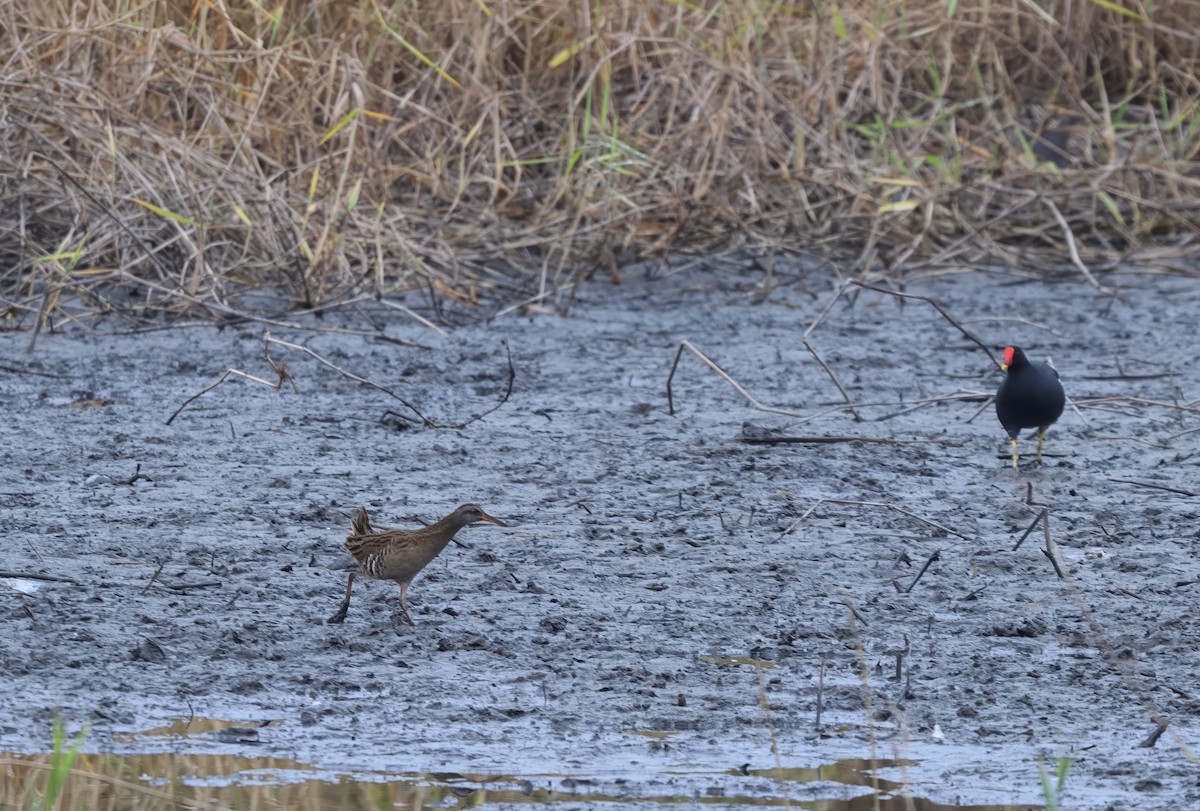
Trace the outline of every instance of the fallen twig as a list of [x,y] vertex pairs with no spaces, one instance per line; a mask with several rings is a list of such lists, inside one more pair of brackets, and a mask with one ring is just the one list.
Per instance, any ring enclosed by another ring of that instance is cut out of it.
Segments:
[[1079,254],[1073,233],[1067,221],[1054,203],[1048,197],[1041,197],[1042,201],[1047,207],[1058,223],[1063,233],[1072,263],[1078,268],[1088,283],[1104,294],[1116,297],[1115,290],[1101,285],[1083,262]]
[[269,333],[264,333],[264,343],[277,345],[307,354],[321,364],[352,380],[381,392],[393,398],[412,411],[426,428],[459,430],[474,422],[482,419],[502,407],[511,396],[515,379],[515,368],[512,361],[511,350],[507,341],[504,341],[508,368],[508,377],[506,389],[498,403],[477,415],[459,423],[441,423],[428,418],[413,404],[389,388],[346,370],[326,359],[308,347],[272,337]]
[[1200,407],[1167,401],[1153,400],[1134,396],[1114,395],[1080,400],[1076,401],[1079,408],[1097,408],[1114,403],[1126,403],[1151,407],[1156,407],[1196,414],[1200,414]]
[[1094,381],[1139,381],[1154,380],[1179,376],[1177,372],[1169,371],[1170,372],[1143,374],[1092,375],[1088,376],[1080,376],[1074,379]]
[[1055,571],[1057,576],[1061,581],[1066,579],[1063,570],[1058,561],[1054,552],[1049,548],[1044,548],[1041,550],[1051,563]]
[[[434,323],[408,308],[396,302],[391,301],[385,298],[381,298],[377,301],[385,306],[399,311],[407,315],[420,323],[420,324],[444,337],[448,337],[446,332],[440,327]],[[380,338],[387,338],[381,335]]]
[[24,579],[57,582],[63,582],[78,585],[78,581],[72,578],[38,573],[27,573],[8,571],[0,571],[0,578]]
[[165,564],[165,561],[159,563],[156,569],[140,593],[144,596],[146,594],[157,579]]
[[970,424],[994,402],[994,395],[989,395],[982,404],[965,423]]
[[940,560],[941,550],[935,550],[933,554],[929,557],[921,568],[912,582],[902,593],[910,593],[931,565],[936,561]]
[[1161,441],[1164,443],[1169,443],[1183,436],[1200,431],[1200,427],[1195,427],[1180,431],[1166,437]]
[[840,597],[846,608],[855,619],[865,628],[870,628],[869,624],[857,610],[851,602],[849,596],[843,593]]
[[932,297],[892,290],[850,279],[836,290],[832,300],[822,310],[801,336],[806,339],[827,314],[837,300],[841,298],[850,287],[855,287],[902,299],[926,302],[960,333],[984,351],[992,362],[999,368],[1000,363],[992,350],[951,315]]
[[193,402],[216,388],[232,375],[237,376],[268,387],[277,391],[282,387],[283,379],[273,383],[238,370],[230,368],[223,372],[217,380],[186,400],[167,419],[166,424],[170,425],[179,414],[183,411]]
[[1042,514],[1042,520],[1044,532],[1045,546],[1042,551],[1050,561],[1059,579],[1063,581],[1067,579],[1057,553],[1056,547],[1052,539],[1049,526],[1048,509],[1043,509]]
[[783,538],[798,525],[805,520],[823,504],[838,504],[855,506],[876,507],[891,509],[919,521],[965,540],[972,540],[969,536],[933,521],[893,503],[842,499],[820,498],[816,502],[778,537]]
[[159,581],[163,587],[175,591],[182,591],[221,586],[222,582],[218,580],[213,580],[209,581],[205,581],[189,583],[180,583],[174,584]]
[[1021,324],[1048,332],[1061,338],[1062,332],[1045,324],[1021,317],[1009,316],[990,316],[971,319],[965,319],[961,322],[965,325],[981,323],[1016,323]]
[[[990,394],[967,392],[956,392],[954,394],[922,399],[914,401],[905,409],[878,417],[875,421],[886,421],[922,409],[929,406],[951,402],[968,402],[983,401],[978,411],[966,422],[969,423],[990,404],[995,397]],[[877,405],[873,403],[864,403],[862,407]]]
[[298,390],[284,360],[272,358],[270,354],[270,345],[275,345],[305,353],[321,364],[352,380],[381,392],[396,400],[417,416],[415,421],[426,428],[458,430],[493,413],[505,404],[511,396],[515,380],[515,370],[508,341],[504,341],[507,361],[508,375],[506,389],[500,400],[494,406],[464,421],[456,423],[441,423],[428,418],[412,403],[389,388],[341,368],[308,347],[272,337],[268,331],[263,334],[264,348],[264,357],[278,377],[275,384],[236,369],[227,369],[217,381],[186,400],[167,420],[168,425],[195,400],[217,387],[233,374],[266,386],[277,391],[281,389],[285,381],[291,383],[294,391]]
[[758,401],[745,389],[726,373],[713,361],[688,341],[682,340],[678,349],[667,382],[668,411],[671,416],[675,415],[672,384],[681,356],[686,349],[725,381],[750,404],[752,409],[794,417],[803,417],[800,413],[792,411],[765,406]]
[[16,366],[11,366],[7,364],[0,364],[0,371],[18,374],[25,374],[54,379],[67,379],[67,375],[62,375],[38,371]]
[[1011,551],[1016,552],[1037,526],[1039,522],[1044,520],[1045,508],[1037,514],[1032,522],[1022,535]]
[[1158,490],[1174,493],[1190,497],[1200,496],[1200,493],[1184,489],[1154,483],[1122,478],[1109,477],[1108,480],[1112,482],[1121,483]]
[[896,445],[923,444],[960,444],[953,440],[943,439],[897,439],[882,437],[850,436],[747,436],[743,434],[741,441],[750,444],[766,445],[775,444],[819,444],[858,443]]
[[832,308],[842,296],[850,285],[850,281],[846,280],[840,285],[829,300],[809,325],[801,336],[802,340],[807,338],[825,319]]
[[[168,425],[193,402],[219,386],[232,375],[263,385],[276,391],[280,390],[285,382],[292,382],[293,391],[299,392],[294,383],[284,361],[276,361],[270,356],[268,347],[264,341],[264,357],[277,376],[277,380],[273,383],[237,369],[229,368],[214,382],[186,400],[171,414],[165,423]],[[268,337],[265,333],[264,340]]]
[[863,419],[852,399],[840,382],[833,370],[829,367],[815,347],[807,340],[807,339],[803,339],[803,344],[813,356],[817,362],[831,379],[834,385],[841,394],[854,418],[855,422],[861,422]]
[[823,695],[825,676],[828,659],[826,655],[822,655],[819,672],[818,687],[816,699],[816,709],[815,714],[814,729],[819,732],[821,728],[821,717],[823,705]]
[[135,469],[135,473],[130,477],[123,479],[113,479],[111,483],[117,485],[133,486],[139,480],[153,481],[150,477],[140,473],[140,463],[137,463]]

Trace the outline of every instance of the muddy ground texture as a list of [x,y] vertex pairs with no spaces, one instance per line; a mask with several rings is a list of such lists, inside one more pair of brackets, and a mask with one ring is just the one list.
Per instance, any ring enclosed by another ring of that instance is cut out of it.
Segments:
[[[831,299],[838,280],[820,273],[778,274],[767,296],[757,275],[683,273],[583,288],[568,318],[451,309],[444,337],[400,312],[375,305],[298,321],[306,327],[183,324],[133,335],[115,319],[93,332],[68,324],[27,353],[28,332],[0,333],[0,499],[5,537],[0,552],[1,751],[45,752],[56,711],[71,729],[90,723],[90,750],[173,749],[287,757],[336,773],[443,772],[590,776],[627,798],[694,791],[777,792],[777,786],[725,771],[774,767],[804,766],[858,756],[912,761],[888,774],[940,803],[1040,803],[1038,760],[1072,759],[1065,801],[1073,809],[1200,808],[1200,621],[1197,617],[1200,384],[1195,356],[1200,287],[1195,280],[1139,274],[1110,278],[1119,299],[1073,279],[1052,283],[981,271],[912,283],[907,292],[932,296],[992,348],[1019,342],[1036,358],[1051,356],[1080,412],[1068,411],[1051,433],[1045,467],[1009,468],[1005,435],[979,397],[918,406],[923,399],[994,392],[1001,375],[988,356],[927,305],[863,291],[834,305],[810,339],[861,411],[857,422],[800,337]],[[417,627],[400,625],[395,584],[360,581],[345,625],[326,625],[342,594],[345,574],[333,571],[351,512],[365,503],[377,526],[414,526],[475,500],[511,527],[473,526],[417,579],[409,595]],[[404,397],[436,422],[466,421],[505,396],[509,345],[516,380],[507,403],[461,430],[415,427],[388,412],[410,413],[386,392],[356,383],[304,353],[275,345],[300,390],[275,390],[234,376],[166,423],[169,415],[229,368],[274,380],[263,354],[265,330]],[[255,742],[129,740],[122,735],[191,716],[275,723]],[[761,401],[815,420],[757,412],[695,358],[685,354],[674,381],[676,416],[667,414],[666,378],[681,339],[705,351]],[[743,442],[744,423],[801,436],[859,436],[912,442],[755,445]],[[1048,508],[1050,533],[1069,579],[1055,576],[1041,527],[1013,551],[1040,508],[1026,505],[1027,485]],[[1154,747],[1142,747],[1158,712],[1171,723]],[[815,728],[822,661],[821,729]],[[405,303],[432,317],[420,297]]]

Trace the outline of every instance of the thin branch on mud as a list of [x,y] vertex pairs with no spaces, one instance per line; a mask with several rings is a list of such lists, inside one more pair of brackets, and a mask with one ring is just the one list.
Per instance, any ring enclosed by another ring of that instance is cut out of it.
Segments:
[[854,418],[855,422],[862,422],[863,419],[853,401],[833,371],[824,360],[820,354],[806,338],[803,342],[803,344],[813,356],[817,362],[831,379],[834,385],[841,394]]
[[1042,522],[1044,531],[1045,545],[1042,551],[1051,563],[1059,579],[1063,581],[1067,579],[1056,548],[1051,536],[1049,524],[1049,509],[1043,509],[1042,514]]
[[399,311],[407,315],[415,320],[422,325],[444,337],[448,337],[446,332],[441,327],[410,309],[398,303],[390,301],[385,298],[381,298],[377,301],[385,306]]
[[966,424],[970,424],[994,402],[994,395],[987,398],[976,412],[974,412],[970,418],[966,422]]
[[834,294],[820,311],[801,336],[802,340],[807,339],[818,326],[825,320],[832,308],[840,299],[851,284],[849,280],[842,282],[834,293]]
[[1101,408],[1106,405],[1117,403],[1125,403],[1150,407],[1155,407],[1195,414],[1200,414],[1200,407],[1192,405],[1150,399],[1133,396],[1119,395],[1114,395],[1076,401],[1080,408]]
[[1025,504],[1040,508],[1032,522],[1012,549],[1015,553],[1040,523],[1042,525],[1045,543],[1043,553],[1050,561],[1059,579],[1064,580],[1068,579],[1065,574],[1050,532],[1049,521],[1049,504],[1034,501],[1033,482],[1027,482]]
[[821,729],[821,717],[823,705],[823,694],[828,657],[822,654],[819,673],[814,726],[814,729],[819,732]]
[[1169,443],[1183,436],[1200,431],[1200,427],[1193,427],[1195,428],[1190,428],[1165,437],[1162,441],[1164,444]]
[[[804,415],[798,412],[765,405],[760,402],[742,386],[688,340],[682,340],[677,350],[666,385],[669,415],[675,416],[673,383],[682,355],[686,349],[732,387],[747,403],[754,410],[796,418],[800,425],[828,415],[848,410],[854,414],[856,421],[863,419],[858,409],[870,405],[887,405],[891,403],[877,403],[857,404],[853,402],[834,374],[808,342],[803,342],[834,382],[846,402],[814,414]],[[971,400],[988,395],[972,393],[963,393],[944,397],[930,398],[909,409],[879,418],[885,420],[930,404],[958,400]],[[934,441],[930,440],[896,440],[857,438],[848,437],[825,440],[812,440],[837,442],[846,441],[891,442],[896,443]],[[810,439],[792,440],[806,442]],[[753,442],[758,440],[745,440]]]
[[268,331],[263,335],[264,345],[269,353],[269,346],[273,344],[307,354],[321,364],[333,370],[347,378],[381,392],[396,400],[414,413],[425,427],[435,427],[434,423],[423,415],[417,407],[387,387],[347,371],[321,356],[310,348],[297,344],[272,337]]
[[820,498],[816,502],[778,537],[782,538],[790,533],[793,529],[812,515],[822,504],[836,504],[890,509],[965,540],[972,540],[971,537],[922,516],[893,503],[887,502],[825,498]]
[[1082,376],[1075,378],[1080,380],[1097,381],[1146,381],[1177,377],[1180,376],[1178,372],[1171,371],[1159,373],[1137,374],[1097,375]]
[[[197,399],[216,388],[232,375],[241,377],[279,391],[285,382],[291,383],[294,392],[298,392],[295,382],[287,367],[286,360],[272,358],[269,347],[273,344],[307,354],[321,364],[352,380],[381,392],[398,401],[417,416],[413,421],[427,428],[458,430],[493,413],[505,404],[511,396],[515,380],[515,369],[508,341],[503,341],[506,352],[508,377],[505,391],[498,403],[470,419],[457,423],[441,423],[428,418],[413,404],[392,390],[386,387],[341,368],[307,347],[272,337],[268,331],[263,334],[263,350],[265,359],[277,376],[277,380],[273,383],[237,369],[228,369],[212,384],[186,400],[168,419],[166,424],[170,425],[178,415]],[[396,416],[406,419],[411,419],[398,414]]]
[[341,368],[309,348],[304,346],[272,337],[269,333],[264,333],[264,344],[273,344],[307,354],[321,364],[349,379],[372,388],[385,394],[399,402],[415,414],[425,428],[459,430],[495,412],[509,400],[513,389],[515,378],[515,369],[512,359],[510,347],[506,339],[504,343],[507,360],[508,378],[505,393],[495,405],[479,414],[459,423],[441,423],[428,418],[413,404],[389,388]]
[[1033,521],[1022,535],[1011,551],[1014,552],[1018,551],[1021,546],[1038,525],[1038,523],[1044,520],[1045,509],[1042,509],[1035,517]]
[[793,417],[803,417],[802,413],[765,406],[758,401],[745,389],[726,373],[713,361],[688,341],[683,339],[679,346],[667,382],[668,411],[671,416],[675,415],[672,383],[684,349],[690,352],[730,385],[733,389],[745,399],[753,409]]
[[265,386],[279,392],[285,382],[292,382],[293,391],[298,391],[283,361],[276,362],[270,357],[267,349],[264,344],[264,354],[268,363],[276,374],[278,379],[273,383],[239,370],[231,368],[227,369],[216,381],[186,400],[171,414],[165,423],[169,425],[193,402],[222,384],[231,376],[237,376]]
[[[913,401],[911,405],[899,411],[890,413],[874,419],[877,421],[885,421],[917,411],[932,405],[954,402],[972,402],[982,400],[983,403],[978,412],[969,419],[968,423],[991,403],[994,398],[991,394],[959,391],[952,394]],[[863,406],[877,405],[873,403],[859,404]],[[903,406],[905,403],[896,403]]]
[[1101,285],[1083,262],[1079,254],[1075,238],[1067,221],[1054,203],[1049,198],[1041,197],[1042,201],[1048,208],[1060,226],[1067,244],[1072,263],[1082,274],[1088,283],[1104,294],[1115,297],[1117,293],[1112,289]]
[[990,582],[985,584],[976,589],[973,590],[966,595],[958,599],[964,601],[968,601],[976,599],[990,586]]
[[1090,438],[1096,441],[1113,441],[1128,442],[1157,450],[1169,450],[1173,447],[1166,440],[1162,441],[1147,440],[1139,437],[1116,435],[1095,435]]
[[1058,337],[1062,337],[1062,332],[1045,324],[1021,317],[1011,316],[990,316],[963,320],[964,325],[970,324],[987,323],[1015,323],[1024,325],[1035,329],[1039,329],[1050,333]]
[[1061,580],[1065,580],[1066,578],[1060,565],[1052,548],[1043,548],[1042,551],[1052,565],[1056,573],[1057,577]]
[[57,582],[63,582],[78,585],[79,581],[69,577],[58,576],[38,573],[26,573],[10,571],[0,571],[0,578],[26,579],[35,580]]
[[936,444],[941,445],[952,444],[959,444],[952,440],[938,439],[897,439],[881,437],[822,435],[806,436],[748,436],[743,433],[741,439],[744,443],[759,445],[786,444],[816,444],[863,443],[891,445],[895,446],[917,444]]
[[0,371],[16,374],[24,374],[54,379],[67,379],[68,376],[34,370],[17,366],[13,366],[6,364],[0,364]]
[[851,280],[839,286],[832,299],[823,309],[805,331],[801,338],[806,338],[824,319],[835,302],[842,297],[849,288],[855,287],[906,300],[924,301],[935,310],[952,326],[965,337],[982,349],[996,367],[1000,365],[992,350],[977,337],[963,326],[963,324],[952,316],[932,297],[896,291],[857,281]]
[[154,481],[149,476],[140,473],[140,462],[135,465],[135,473],[131,476],[124,479],[113,479],[111,483],[117,485],[131,486],[140,480],[144,480],[150,482]]
[[934,551],[932,555],[928,558],[917,574],[912,582],[903,592],[906,594],[910,593],[932,564],[940,559],[941,553],[941,549]]
[[158,565],[156,569],[140,593],[144,595],[147,593],[159,576],[165,564],[165,561],[161,561]]
[[215,580],[190,583],[162,583],[163,587],[175,591],[181,592],[196,589],[215,587],[221,586],[223,581]]
[[870,628],[869,624],[861,614],[857,610],[851,602],[849,596],[844,593],[839,596],[846,608],[854,618],[856,620],[865,628]]
[[1151,482],[1147,482],[1129,479],[1109,477],[1108,480],[1112,482],[1127,484],[1135,486],[1149,488],[1190,497],[1195,497],[1200,496],[1200,493],[1184,489],[1159,484]]

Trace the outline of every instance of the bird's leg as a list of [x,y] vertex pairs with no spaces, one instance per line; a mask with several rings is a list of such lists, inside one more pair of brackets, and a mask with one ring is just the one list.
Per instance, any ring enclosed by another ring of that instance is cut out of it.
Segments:
[[410,615],[407,603],[406,596],[409,585],[411,581],[405,581],[400,583],[401,593],[400,600],[401,607],[405,621],[411,626],[415,627],[415,623]]
[[336,614],[327,620],[327,624],[341,624],[344,620],[347,614],[350,603],[353,583],[357,575],[357,571],[351,571],[349,575],[345,594],[341,605]]
[[1042,451],[1045,439],[1044,429],[1039,428],[1037,432],[1038,439],[1038,443],[1036,457],[1036,462],[1041,465],[1042,457]]
[[1014,469],[1019,469],[1019,455],[1017,439],[1015,438],[1011,438],[1012,452],[1012,465]]

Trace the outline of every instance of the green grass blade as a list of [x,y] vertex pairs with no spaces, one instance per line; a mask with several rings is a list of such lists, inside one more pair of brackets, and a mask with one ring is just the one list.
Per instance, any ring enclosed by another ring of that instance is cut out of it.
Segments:
[[462,85],[458,81],[412,44],[398,32],[390,26],[379,7],[377,2],[372,2],[372,6],[379,22],[386,32],[419,61],[432,70],[456,89],[462,90]]
[[1092,3],[1111,12],[1128,17],[1141,22],[1145,22],[1147,18],[1144,14],[1124,7],[1108,0],[1091,0]]
[[154,213],[162,217],[197,229],[199,225],[195,220],[144,200],[134,197],[133,201]]
[[55,808],[63,787],[89,731],[86,725],[81,729],[69,746],[66,743],[66,734],[60,717],[55,715],[52,738],[51,766],[42,800],[42,808],[48,811]]

